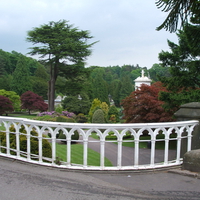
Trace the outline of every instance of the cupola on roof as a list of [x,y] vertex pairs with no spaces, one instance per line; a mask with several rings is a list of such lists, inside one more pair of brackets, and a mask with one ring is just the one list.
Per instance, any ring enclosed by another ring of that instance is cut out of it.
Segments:
[[135,84],[135,90],[139,88],[142,84],[145,84],[150,86],[152,81],[151,79],[146,76],[144,76],[144,70],[142,70],[141,75],[141,77],[138,77],[138,78],[134,80]]

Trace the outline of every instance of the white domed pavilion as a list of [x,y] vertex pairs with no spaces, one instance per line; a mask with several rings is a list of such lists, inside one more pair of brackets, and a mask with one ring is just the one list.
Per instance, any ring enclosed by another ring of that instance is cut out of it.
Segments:
[[134,80],[135,84],[135,90],[136,90],[143,84],[149,85],[150,87],[152,80],[146,76],[144,76],[144,70],[142,70],[141,75],[141,77],[138,77],[138,78]]

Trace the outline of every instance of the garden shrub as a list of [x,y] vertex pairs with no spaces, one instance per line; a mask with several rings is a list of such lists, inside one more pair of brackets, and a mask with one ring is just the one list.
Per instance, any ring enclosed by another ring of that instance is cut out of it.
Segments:
[[56,122],[64,122],[75,123],[75,119],[67,117],[68,116],[60,116],[56,117]]
[[[18,111],[22,110],[20,108],[21,103],[19,94],[18,96],[17,93],[13,91],[7,91],[3,89],[0,90],[0,95],[1,95],[8,98],[11,102],[14,109],[14,111]],[[4,104],[6,103],[5,101]]]
[[[42,139],[42,146],[43,156],[46,157],[51,158],[52,156],[52,152],[50,143],[46,139]],[[30,138],[31,154],[36,154],[37,156],[39,152],[38,138],[32,137]],[[10,131],[10,148],[16,149],[16,135],[11,133],[17,132],[16,131],[13,124],[9,129]],[[27,152],[27,139],[26,135],[21,135],[19,136],[20,142],[20,150],[26,152]],[[4,146],[6,146],[6,133],[4,132],[0,132],[1,145]],[[27,134],[27,133],[24,126],[22,125],[20,128],[19,132],[22,133]],[[35,129],[32,129],[31,134],[33,136],[38,136],[38,134]],[[11,150],[11,154],[14,155],[16,155],[16,152]],[[6,149],[2,149],[2,152],[5,153],[6,151]]]
[[48,110],[48,104],[44,102],[43,98],[37,94],[31,91],[26,91],[26,92],[22,94],[20,98],[21,102],[21,108],[23,109],[27,109],[29,112],[30,115],[31,110],[36,110],[34,111],[38,110],[42,112]]
[[[117,138],[118,137],[114,135],[114,132],[110,131],[112,132],[107,133],[110,135],[106,136],[106,140],[116,140]],[[123,136],[123,139],[132,138],[133,137],[130,132],[126,132],[126,135]]]
[[66,111],[62,111],[62,114],[60,114],[69,118],[75,118],[77,116],[72,112]]
[[[64,111],[63,110],[61,114],[54,111],[50,112],[46,112],[40,113],[37,115],[39,116],[34,119],[44,121],[61,122],[66,122],[73,123],[77,122],[75,121],[75,117],[76,115],[72,112]],[[56,135],[56,138],[59,139],[63,139],[63,142],[65,138],[66,140],[66,136],[64,135],[62,130],[59,130],[59,134]],[[71,138],[73,140],[77,140],[79,139],[79,135],[78,131],[75,131]],[[51,137],[51,135],[52,134],[48,133],[48,136]],[[68,131],[71,129],[67,129]]]
[[79,113],[76,117],[76,121],[79,123],[86,123],[88,120],[87,115],[86,117],[83,113]]
[[34,120],[47,121],[49,121],[56,122],[56,118],[53,116],[49,115],[46,115],[42,116],[38,116],[34,118]]
[[113,106],[110,106],[108,113],[108,118],[109,122],[114,123],[119,122],[119,114],[118,110],[116,106],[112,105]]
[[94,114],[94,113],[97,109],[98,108],[99,110],[101,103],[101,101],[97,98],[93,100],[89,113],[89,121],[92,122],[92,117]]
[[104,113],[102,109],[97,109],[94,113],[92,117],[92,123],[105,123]]
[[104,117],[107,122],[108,116],[109,107],[108,104],[106,102],[102,102],[100,106],[100,107],[104,113]]
[[[71,118],[64,116],[60,116],[56,118],[56,121],[59,122],[68,122],[73,123],[76,121],[72,118]],[[58,139],[64,139],[62,140],[61,141],[66,143],[66,135],[64,135],[62,130],[59,130],[59,134],[57,136]],[[71,136],[72,141],[73,140],[78,140],[79,138],[79,134],[77,130],[76,132],[75,130],[74,135]],[[69,127],[67,130],[70,131]]]
[[14,109],[12,103],[9,98],[4,96],[0,95],[0,115],[7,114],[7,112],[11,112],[15,110]]
[[55,111],[58,113],[62,113],[63,109],[61,105],[60,104],[56,106]]

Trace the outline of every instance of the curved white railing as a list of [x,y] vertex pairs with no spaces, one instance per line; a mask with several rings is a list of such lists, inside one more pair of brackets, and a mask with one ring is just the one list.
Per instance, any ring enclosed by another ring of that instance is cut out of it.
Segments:
[[[122,170],[145,169],[152,169],[160,167],[165,167],[179,165],[182,163],[181,152],[181,140],[187,140],[187,151],[191,150],[192,133],[194,128],[198,123],[198,120],[164,123],[148,123],[126,124],[93,124],[71,123],[66,123],[39,121],[20,118],[4,117],[0,117],[0,123],[4,128],[0,135],[0,155],[3,156],[37,164],[57,167],[74,169],[105,170]],[[50,158],[43,156],[42,146],[43,146],[44,139],[50,141],[52,152]],[[99,153],[99,165],[97,166],[91,165],[88,161],[91,156],[91,148]],[[31,154],[31,138],[37,138],[38,154]],[[22,151],[20,145],[20,138],[22,135],[26,135],[26,151]],[[66,154],[66,158],[62,161],[57,157],[62,156],[63,152],[57,152],[58,144],[64,146],[64,154]],[[71,137],[77,130],[80,136],[75,145]],[[61,140],[56,138],[59,133],[61,129],[66,136],[66,138]],[[116,136],[116,140],[107,140],[108,135],[112,132]],[[80,156],[81,153],[82,162],[74,160],[73,156]],[[15,142],[14,149],[10,141],[11,135],[15,138]],[[73,148],[76,144],[81,145],[82,151]],[[5,135],[6,141],[3,146],[1,134]],[[24,127],[27,133],[21,133],[20,129],[23,124]],[[124,137],[128,132],[132,137],[125,140]],[[170,146],[171,143],[175,143],[175,149],[171,151]],[[105,162],[108,158],[112,162],[112,166],[110,166]],[[141,148],[140,144],[146,144],[148,148]],[[32,135],[31,132],[33,130],[37,131],[37,135]],[[127,147],[123,145],[127,143],[135,147]],[[14,126],[15,131],[11,131],[10,126]],[[143,135],[150,135],[145,140]],[[96,139],[91,138],[92,135],[96,135]],[[66,144],[59,144],[64,141],[65,140]],[[161,143],[161,147],[156,147]],[[48,133],[49,137],[45,134]]]

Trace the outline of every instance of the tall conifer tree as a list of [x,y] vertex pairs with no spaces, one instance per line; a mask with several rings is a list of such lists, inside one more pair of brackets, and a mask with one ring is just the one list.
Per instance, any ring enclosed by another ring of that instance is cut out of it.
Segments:
[[86,59],[91,53],[91,49],[90,49],[95,42],[88,44],[88,40],[93,38],[88,31],[82,31],[77,29],[79,28],[74,28],[73,25],[68,24],[68,21],[64,20],[61,20],[57,22],[49,22],[49,24],[45,24],[28,32],[27,40],[37,46],[31,48],[30,55],[40,55],[44,60],[50,69],[50,74],[49,87],[48,98],[49,110],[52,111],[54,110],[55,88],[55,84],[57,79],[59,75],[62,76],[69,77],[76,76],[78,72],[84,68],[84,63]]
[[21,55],[18,60],[16,68],[13,74],[13,79],[11,85],[12,92],[13,91],[17,93],[17,94],[21,96],[24,92],[31,90],[31,85],[29,75],[29,70],[26,64],[26,60],[24,56],[22,55]]

